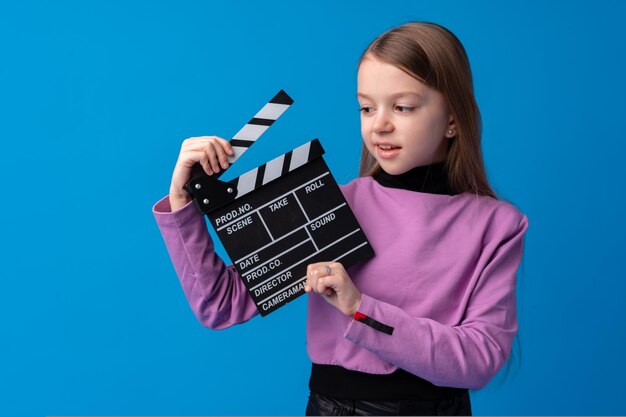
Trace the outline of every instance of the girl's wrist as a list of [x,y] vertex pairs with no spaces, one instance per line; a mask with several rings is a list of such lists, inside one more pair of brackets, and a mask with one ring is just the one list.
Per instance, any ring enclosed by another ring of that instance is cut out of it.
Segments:
[[353,309],[350,310],[348,316],[352,318],[358,310],[362,297],[362,296],[363,295],[359,294],[357,299],[354,305]]
[[190,202],[191,200],[190,196],[189,196],[185,194],[181,194],[170,191],[169,198],[171,211],[175,211],[181,208]]

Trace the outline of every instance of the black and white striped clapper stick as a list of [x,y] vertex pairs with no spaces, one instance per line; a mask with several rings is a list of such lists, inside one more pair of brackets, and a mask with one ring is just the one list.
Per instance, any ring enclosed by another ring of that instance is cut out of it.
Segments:
[[318,139],[314,139],[248,172],[233,180],[232,184],[236,188],[237,192],[235,198],[239,198],[288,173],[323,155],[324,151]]
[[229,141],[234,151],[234,155],[228,157],[229,163],[232,164],[241,157],[272,124],[293,104],[293,99],[282,90],[277,94],[267,104]]
[[208,213],[234,200],[238,199],[287,174],[322,156],[324,151],[318,139],[314,139],[282,155],[227,182],[223,182],[215,179],[210,176],[195,178],[188,183],[199,209],[204,213]]

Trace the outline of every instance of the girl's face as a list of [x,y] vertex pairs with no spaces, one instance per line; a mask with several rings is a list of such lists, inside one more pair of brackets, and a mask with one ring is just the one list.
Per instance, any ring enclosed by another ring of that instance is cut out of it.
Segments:
[[[454,126],[443,95],[396,67],[369,55],[362,62],[358,70],[358,79],[357,96],[361,111],[361,131],[364,142],[368,150],[376,159],[384,171],[393,175],[401,174],[415,167],[443,161],[447,155],[448,138],[455,136]],[[451,135],[447,129],[452,129]]]

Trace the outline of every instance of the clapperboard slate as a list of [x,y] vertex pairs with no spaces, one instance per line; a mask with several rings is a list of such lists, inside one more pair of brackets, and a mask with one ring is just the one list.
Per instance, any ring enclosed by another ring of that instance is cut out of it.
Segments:
[[[373,251],[323,158],[324,151],[319,141],[314,139],[228,182],[223,182],[218,179],[223,172],[209,176],[197,165],[192,178],[185,187],[202,213],[206,214],[256,304],[260,314],[264,316],[302,295],[306,281],[307,264],[323,261],[339,261],[347,268],[374,255]],[[294,101],[282,90],[257,113],[230,141],[235,155],[229,156],[230,165],[234,163]]]

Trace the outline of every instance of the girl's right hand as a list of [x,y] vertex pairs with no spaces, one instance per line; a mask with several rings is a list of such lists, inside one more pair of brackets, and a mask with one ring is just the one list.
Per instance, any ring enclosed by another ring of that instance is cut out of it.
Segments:
[[192,166],[199,162],[205,172],[209,175],[220,172],[220,168],[225,169],[229,167],[228,156],[234,155],[231,145],[227,140],[214,136],[190,137],[183,141],[181,148],[172,177],[169,196],[171,211],[176,211],[191,201],[189,194],[185,191],[183,187],[191,178],[191,170]]

